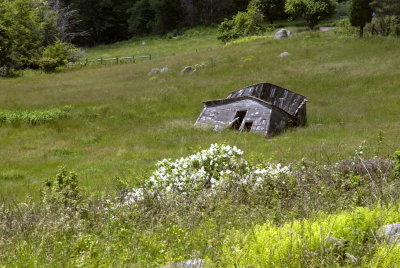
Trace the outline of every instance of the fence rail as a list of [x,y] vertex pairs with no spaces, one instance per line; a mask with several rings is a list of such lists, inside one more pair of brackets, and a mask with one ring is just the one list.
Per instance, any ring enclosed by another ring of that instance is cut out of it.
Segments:
[[100,64],[106,63],[109,62],[115,62],[116,64],[123,63],[128,62],[126,61],[133,63],[137,60],[146,59],[151,60],[151,55],[145,55],[141,56],[127,56],[123,57],[103,58],[99,58],[85,59],[84,61],[70,62],[69,61],[68,66],[74,66],[78,65],[82,67],[85,66],[86,66],[90,63],[100,62]]

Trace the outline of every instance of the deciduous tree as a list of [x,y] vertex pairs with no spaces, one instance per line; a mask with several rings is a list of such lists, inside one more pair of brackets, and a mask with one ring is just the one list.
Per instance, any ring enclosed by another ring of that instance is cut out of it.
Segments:
[[321,20],[326,19],[330,17],[334,14],[336,8],[336,4],[337,4],[335,0],[287,0],[285,6],[285,11],[293,17],[300,17],[306,20],[310,29],[313,29]]

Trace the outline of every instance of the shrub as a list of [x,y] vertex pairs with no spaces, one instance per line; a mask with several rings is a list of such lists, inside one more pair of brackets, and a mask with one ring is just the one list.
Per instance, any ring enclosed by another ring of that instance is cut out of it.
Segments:
[[259,34],[264,31],[262,24],[263,20],[263,16],[258,9],[254,8],[250,8],[247,12],[238,12],[231,20],[225,19],[218,27],[218,39],[225,43],[231,40],[246,36]]
[[80,193],[78,189],[78,178],[76,174],[72,172],[68,172],[65,168],[61,168],[55,178],[46,181],[44,190],[42,192],[42,201],[48,209],[55,210],[63,209],[74,212],[84,210],[83,202],[83,198]]
[[394,171],[395,175],[399,180],[400,178],[400,151],[396,151],[395,154],[395,162]]
[[59,65],[57,61],[58,60],[56,60],[52,58],[46,57],[42,57],[44,58],[39,59],[37,63],[40,69],[47,73],[54,72]]
[[354,36],[356,33],[356,28],[352,27],[350,22],[349,19],[343,19],[336,21],[335,26],[336,26],[334,31],[336,32],[334,33],[344,36]]
[[[134,201],[143,198],[144,193],[154,195],[158,198],[182,196],[189,197],[197,196],[202,193],[208,196],[216,194],[231,188],[243,187],[252,191],[256,190],[274,182],[278,182],[277,177],[281,178],[281,175],[290,173],[289,168],[279,164],[265,163],[263,165],[255,166],[251,164],[242,157],[243,152],[234,146],[213,144],[210,148],[191,155],[187,157],[183,157],[175,161],[167,159],[158,162],[156,169],[142,188],[136,189],[128,195],[128,199]],[[275,186],[272,191],[276,190]]]
[[[346,266],[354,264],[347,257],[349,253],[354,256],[367,267],[369,258],[362,259],[363,256],[373,256],[377,259],[382,258],[384,247],[374,253],[374,246],[377,237],[376,232],[382,224],[400,221],[400,211],[398,206],[387,209],[376,207],[375,209],[359,208],[351,212],[344,212],[334,215],[329,215],[322,213],[314,220],[306,220],[289,222],[281,226],[277,226],[270,222],[257,226],[252,230],[243,232],[237,231],[232,231],[227,236],[222,248],[222,267],[322,267],[337,265]],[[398,251],[394,251],[391,260],[398,260],[398,257],[394,257]],[[388,264],[394,263],[389,260]]]
[[42,54],[42,58],[37,61],[37,64],[40,69],[46,72],[53,72],[57,69],[55,68],[66,65],[68,62],[72,62],[76,61],[83,55],[81,51],[76,48],[71,44],[62,42],[60,40],[56,40],[54,44],[45,48]]
[[55,108],[47,110],[25,111],[0,110],[0,122],[3,122],[13,124],[17,124],[22,123],[34,126],[54,121],[68,117],[71,106],[66,106],[62,108]]

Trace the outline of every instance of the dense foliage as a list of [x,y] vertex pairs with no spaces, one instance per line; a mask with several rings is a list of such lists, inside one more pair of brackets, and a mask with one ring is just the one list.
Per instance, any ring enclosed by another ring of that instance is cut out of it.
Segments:
[[[0,64],[0,76],[7,76],[12,74],[14,70],[29,68],[36,68],[40,65],[38,61],[41,57],[45,47],[49,46],[49,50],[52,45],[56,47],[63,46],[72,46],[65,44],[61,44],[57,39],[58,34],[57,29],[57,13],[51,10],[47,2],[39,0],[17,0],[9,1],[1,0],[0,3]],[[66,63],[54,58],[57,62],[58,66]],[[73,54],[72,47],[69,51]],[[42,55],[47,58],[49,55]]]
[[[86,194],[78,185],[78,175],[62,168],[54,179],[47,180],[43,188],[40,203],[29,202],[0,207],[0,265],[19,266],[29,264],[55,266],[158,266],[171,262],[191,258],[203,258],[212,266],[228,267],[241,266],[283,267],[353,265],[383,264],[386,268],[398,262],[398,251],[390,248],[381,237],[378,229],[382,225],[399,221],[399,194],[396,190],[400,179],[397,174],[400,159],[392,160],[378,158],[364,159],[362,148],[357,149],[357,157],[328,166],[320,166],[314,163],[298,163],[289,168],[268,162],[256,164],[245,160],[241,150],[233,146],[214,144],[209,148],[177,160],[162,160],[152,175],[144,184],[140,196],[123,180],[118,181],[116,193],[93,197]],[[358,208],[359,204],[373,208]]]
[[80,22],[76,27],[75,31],[87,31],[88,36],[82,36],[75,38],[75,42],[80,44],[91,45],[102,43],[109,43],[151,33],[162,34],[180,29],[186,27],[191,27],[199,25],[210,25],[231,16],[237,12],[246,8],[249,0],[230,0],[216,1],[208,0],[204,1],[196,0],[104,0],[97,1],[91,0],[62,0],[64,6],[68,6],[77,11],[76,20]]
[[322,20],[330,17],[334,14],[336,6],[336,0],[287,0],[285,6],[285,11],[289,14],[294,18],[299,17],[303,18],[307,23],[311,30]]
[[218,27],[218,39],[225,43],[234,39],[242,37],[251,35],[260,34],[264,30],[262,22],[263,22],[263,16],[260,11],[260,10],[255,7],[251,7],[245,12],[239,12],[231,19],[225,19]]
[[251,0],[249,4],[249,7],[254,7],[258,9],[263,15],[265,20],[270,23],[273,24],[275,20],[288,18],[285,12],[285,0]]
[[376,0],[371,3],[372,8],[376,15],[373,20],[372,25],[371,32],[374,34],[378,34],[386,36],[393,35],[400,36],[400,2],[396,0]]

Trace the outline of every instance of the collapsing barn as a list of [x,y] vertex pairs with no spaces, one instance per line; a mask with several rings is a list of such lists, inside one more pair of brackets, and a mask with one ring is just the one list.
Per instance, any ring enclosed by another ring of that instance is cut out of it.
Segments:
[[268,83],[259,83],[233,92],[225,99],[204,101],[205,107],[196,122],[195,126],[213,126],[216,131],[226,128],[230,128],[242,131],[246,131],[258,133],[268,136],[272,136],[278,134],[287,127],[301,126],[306,124],[306,106],[307,98],[290,90]]

